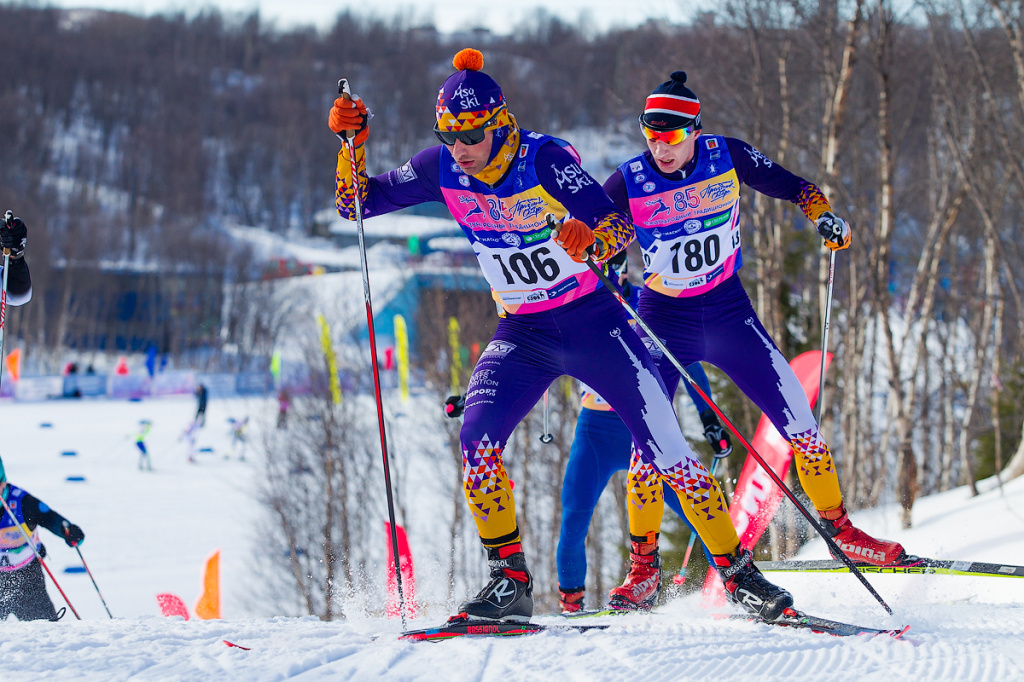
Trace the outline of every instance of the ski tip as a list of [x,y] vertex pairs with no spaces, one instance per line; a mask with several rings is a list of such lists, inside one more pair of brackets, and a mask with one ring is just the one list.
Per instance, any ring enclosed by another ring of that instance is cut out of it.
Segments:
[[234,643],[227,640],[222,640],[223,643],[230,648],[238,648],[242,650],[249,651],[251,650],[251,648],[242,646]]
[[890,636],[894,639],[902,639],[905,634],[909,631],[911,627],[910,625],[906,625],[901,629],[894,629],[889,631]]

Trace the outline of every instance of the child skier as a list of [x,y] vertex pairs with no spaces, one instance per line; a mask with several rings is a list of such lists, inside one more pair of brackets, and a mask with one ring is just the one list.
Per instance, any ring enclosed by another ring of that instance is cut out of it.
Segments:
[[[236,455],[239,461],[244,461],[247,442],[246,439],[246,432],[249,420],[248,416],[241,419],[229,418],[231,441],[231,452]],[[225,455],[225,460],[229,456]]]
[[139,428],[135,436],[135,440],[136,446],[139,451],[138,467],[142,471],[144,462],[147,470],[152,471],[151,459],[145,444],[145,440],[152,428],[152,423],[148,420],[141,420],[139,423]]
[[[0,495],[11,512],[0,506],[0,613],[0,623],[12,613],[19,620],[58,620],[63,614],[63,610],[58,614],[47,592],[42,568],[33,551],[33,546],[40,556],[45,556],[46,551],[39,539],[37,528],[41,526],[64,540],[69,547],[80,545],[85,537],[82,530],[26,491],[7,482],[2,463],[0,463]],[[32,547],[25,539],[26,534],[31,539]]]

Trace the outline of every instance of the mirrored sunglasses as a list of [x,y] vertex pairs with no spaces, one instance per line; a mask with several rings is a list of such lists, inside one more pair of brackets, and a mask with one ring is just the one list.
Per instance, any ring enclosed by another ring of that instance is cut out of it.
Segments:
[[689,137],[697,129],[696,125],[669,130],[658,130],[648,127],[641,116],[639,120],[640,128],[646,139],[653,141],[660,141],[669,145],[676,145],[681,143]]

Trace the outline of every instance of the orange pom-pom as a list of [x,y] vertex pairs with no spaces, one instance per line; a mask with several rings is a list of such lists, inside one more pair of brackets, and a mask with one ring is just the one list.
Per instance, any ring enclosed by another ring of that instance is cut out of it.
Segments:
[[453,59],[453,65],[456,70],[467,70],[478,71],[482,69],[483,65],[483,56],[481,52],[472,48],[467,48],[458,52]]

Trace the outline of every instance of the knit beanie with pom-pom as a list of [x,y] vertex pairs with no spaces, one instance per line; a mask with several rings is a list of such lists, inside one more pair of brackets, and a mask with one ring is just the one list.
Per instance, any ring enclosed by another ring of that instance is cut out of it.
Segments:
[[657,87],[647,98],[642,118],[644,125],[655,130],[671,130],[695,125],[698,130],[702,127],[700,114],[701,108],[699,98],[685,85],[688,76],[683,70],[670,73],[670,79]]
[[437,129],[448,132],[454,132],[478,128],[490,123],[487,127],[495,127],[506,124],[508,120],[498,121],[495,117],[507,106],[500,86],[488,75],[481,71],[483,64],[483,56],[478,50],[467,48],[457,53],[453,60],[453,66],[458,70],[447,78],[439,90],[436,106]]

